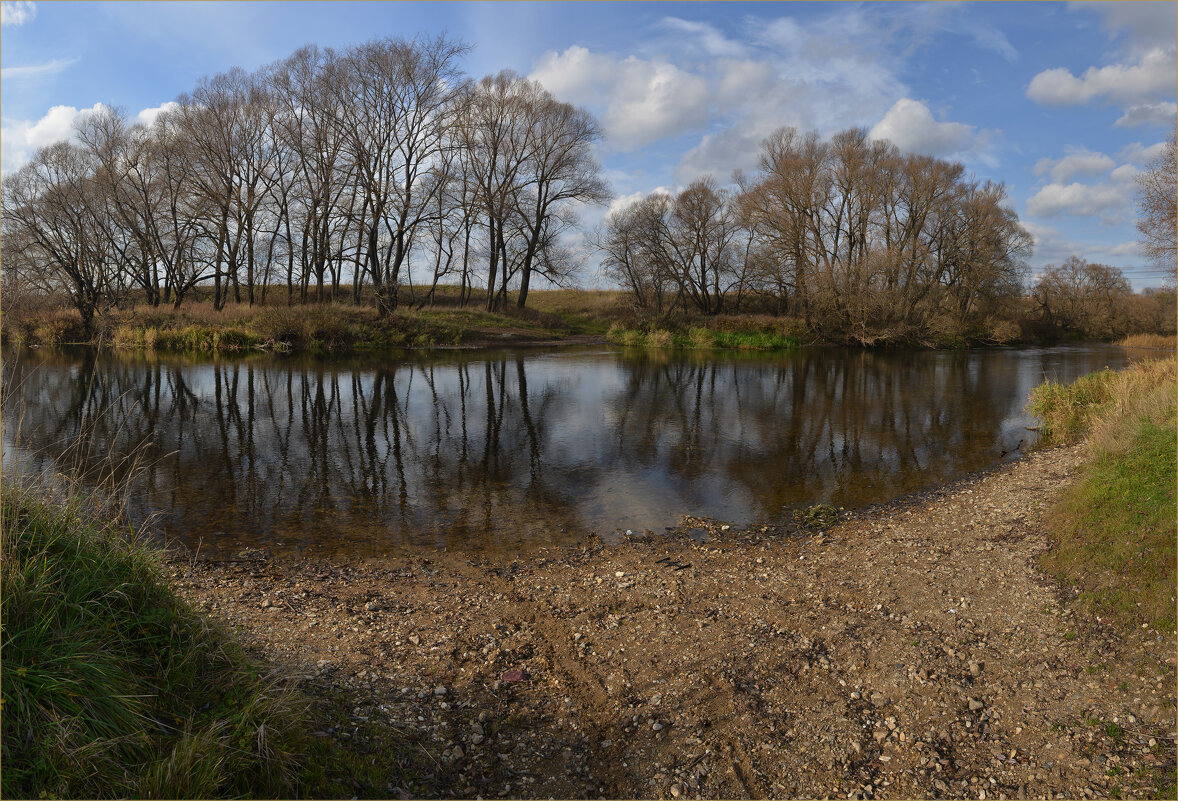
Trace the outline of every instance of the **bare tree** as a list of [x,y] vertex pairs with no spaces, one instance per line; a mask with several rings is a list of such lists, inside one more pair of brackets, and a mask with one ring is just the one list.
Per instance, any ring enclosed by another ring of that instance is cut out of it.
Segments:
[[401,269],[406,264],[415,229],[428,216],[433,196],[443,186],[434,169],[441,153],[451,146],[451,133],[463,85],[457,62],[468,47],[440,36],[434,40],[380,40],[352,49],[344,59],[342,78],[335,83],[347,157],[364,201],[362,210],[366,252],[366,266],[377,292],[378,308],[383,315],[396,308]]
[[1149,260],[1160,268],[1168,283],[1174,286],[1178,273],[1178,218],[1175,213],[1178,194],[1178,166],[1176,155],[1178,134],[1173,134],[1161,154],[1137,177],[1139,219],[1137,226],[1142,236],[1142,247]]

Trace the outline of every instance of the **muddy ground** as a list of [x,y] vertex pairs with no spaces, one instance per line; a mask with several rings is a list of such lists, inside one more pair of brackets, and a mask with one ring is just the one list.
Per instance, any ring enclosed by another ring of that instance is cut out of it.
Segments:
[[364,746],[373,725],[409,732],[437,768],[425,785],[356,789],[359,794],[432,794],[457,797],[884,797],[1057,798],[1146,796],[1173,782],[1175,723],[1175,637],[1146,628],[1126,635],[1073,612],[1068,598],[1037,571],[1034,559],[1047,543],[1037,518],[1055,490],[1073,480],[1082,455],[1076,447],[1045,451],[925,496],[858,513],[824,531],[736,530],[715,521],[686,520],[681,534],[542,551],[513,559],[422,551],[366,562],[293,561],[243,553],[241,561],[172,563],[181,592],[232,625],[267,657],[305,677],[308,689],[348,700],[350,723],[315,733]]

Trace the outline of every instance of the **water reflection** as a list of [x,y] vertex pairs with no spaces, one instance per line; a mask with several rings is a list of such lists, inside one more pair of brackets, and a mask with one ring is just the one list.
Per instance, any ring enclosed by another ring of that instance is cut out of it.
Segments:
[[142,354],[22,352],[5,358],[5,468],[59,469],[70,459],[91,467],[141,454],[149,467],[135,476],[132,515],[156,514],[163,532],[208,550],[231,549],[242,544],[375,552],[403,542],[475,548],[573,540],[589,530],[662,529],[687,512],[740,522],[781,520],[797,505],[823,501],[849,507],[886,500],[994,464],[1030,435],[1022,408],[1029,388],[1047,376],[1062,380],[1127,359],[1116,347],[1087,347],[963,352],[869,352],[822,348],[770,357],[628,353],[604,349],[470,353],[331,361],[267,356],[205,361]]

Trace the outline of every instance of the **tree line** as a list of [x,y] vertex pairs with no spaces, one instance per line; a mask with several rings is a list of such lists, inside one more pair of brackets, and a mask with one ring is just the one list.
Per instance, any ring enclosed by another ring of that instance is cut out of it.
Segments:
[[339,296],[346,284],[357,304],[367,287],[382,314],[397,309],[411,259],[428,272],[427,299],[442,280],[459,283],[465,299],[484,286],[488,310],[504,302],[513,286],[522,307],[534,275],[560,281],[576,266],[560,235],[577,224],[577,206],[606,201],[610,194],[591,149],[602,133],[592,114],[556,99],[537,83],[507,71],[473,82],[458,67],[467,46],[440,36],[434,39],[380,39],[340,51],[310,46],[253,73],[236,68],[202,81],[147,126],[132,124],[120,112],[105,108],[78,123],[75,140],[46,147],[3,182],[4,268],[43,290],[68,292],[88,331],[103,305],[137,292],[147,304],[179,306],[196,286],[212,284],[213,304],[262,302],[274,286],[286,291],[288,301]]
[[[675,194],[655,194],[610,214],[596,236],[606,273],[631,294],[637,307],[658,318],[679,312],[708,315],[751,308],[792,315],[822,339],[869,343],[933,338],[1011,340],[1026,334],[1019,322],[1035,325],[1039,332],[1105,336],[1173,330],[1173,292],[1149,291],[1135,296],[1121,270],[1073,257],[1027,281],[1033,240],[1014,212],[1003,184],[967,177],[963,165],[921,155],[905,154],[886,141],[871,141],[865,128],[850,129],[827,138],[782,127],[762,143],[758,169],[750,176],[737,175],[735,191],[722,188],[706,177]],[[1141,176],[1140,206],[1144,251],[1174,278],[1174,139],[1164,155]]]
[[[656,193],[612,212],[579,249],[569,246],[580,208],[612,197],[592,150],[603,134],[592,113],[554,98],[541,84],[507,71],[474,82],[459,67],[467,45],[441,36],[431,39],[379,39],[338,51],[311,45],[252,73],[238,68],[202,80],[147,125],[134,124],[117,110],[103,108],[79,121],[73,140],[48,146],[2,182],[2,257],[6,281],[69,296],[89,332],[97,313],[128,300],[178,308],[197,286],[211,289],[213,306],[263,303],[280,292],[287,303],[372,298],[382,316],[404,305],[403,285],[419,306],[432,301],[439,284],[457,285],[459,303],[484,302],[490,312],[511,300],[523,308],[535,278],[565,284],[588,253],[599,254],[604,274],[627,292],[640,314],[650,318],[755,311],[789,315],[820,339],[868,343],[932,338],[1009,340],[1019,336],[1014,320],[1035,313],[1040,323],[1086,334],[1107,333],[1094,322],[1116,305],[1109,328],[1141,327],[1143,303],[1122,301],[1129,285],[1116,268],[1084,269],[1081,263],[1051,267],[1028,286],[1032,237],[1019,223],[1003,184],[973,179],[959,163],[903,152],[858,127],[827,137],[783,127],[762,142],[757,169],[724,187],[708,176],[673,194]],[[1149,257],[1168,266],[1174,262],[1174,140],[1141,180],[1141,229]]]

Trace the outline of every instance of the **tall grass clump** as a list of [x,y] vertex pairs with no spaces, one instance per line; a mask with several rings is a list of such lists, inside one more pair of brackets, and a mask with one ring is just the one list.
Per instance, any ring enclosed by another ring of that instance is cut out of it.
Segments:
[[210,625],[170,591],[159,570],[156,556],[120,525],[103,520],[92,503],[83,500],[53,501],[8,479],[0,493],[0,547],[4,563],[0,625],[4,661],[2,674],[4,771],[0,775],[0,789],[5,797],[210,797],[243,796],[289,797],[297,788],[303,723],[293,692],[261,671],[231,638]]
[[1031,409],[1045,421],[1043,435],[1047,444],[1075,441],[1084,437],[1089,458],[1077,483],[1065,490],[1047,517],[1052,545],[1041,558],[1042,567],[1059,580],[1077,589],[1080,605],[1092,613],[1129,629],[1148,624],[1161,631],[1175,630],[1177,513],[1175,489],[1178,478],[1178,372],[1174,358],[1136,363],[1119,372],[1107,370],[1081,378],[1069,385],[1045,384],[1033,391]]
[[1178,349],[1178,335],[1140,334],[1136,334],[1125,337],[1114,344],[1128,348],[1152,350],[1166,350],[1173,351]]

